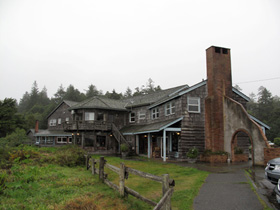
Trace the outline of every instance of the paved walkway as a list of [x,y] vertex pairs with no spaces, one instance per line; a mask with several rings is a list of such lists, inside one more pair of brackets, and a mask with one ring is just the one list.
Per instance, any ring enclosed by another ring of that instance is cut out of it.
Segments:
[[[270,205],[267,198],[259,193],[258,187],[255,192],[251,188],[250,182],[252,182],[254,186],[258,186],[258,184],[255,185],[251,178],[245,173],[245,169],[251,168],[249,169],[254,172],[254,168],[250,167],[250,163],[242,164],[219,164],[215,165],[205,164],[196,164],[190,165],[183,163],[178,165],[186,166],[195,167],[199,169],[211,172],[205,181],[200,190],[199,195],[195,199],[193,204],[194,210],[263,210],[264,207],[262,203],[266,203],[267,206],[272,209],[277,209],[272,205]],[[258,168],[257,172],[260,178],[264,172],[264,168]]]

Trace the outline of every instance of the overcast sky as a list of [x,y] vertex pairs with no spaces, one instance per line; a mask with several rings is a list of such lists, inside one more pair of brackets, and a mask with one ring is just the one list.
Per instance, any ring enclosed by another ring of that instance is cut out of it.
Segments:
[[264,86],[274,95],[280,95],[280,0],[234,0],[230,1],[220,0],[171,0],[43,0],[0,0],[0,100],[9,97],[20,99],[26,91],[30,92],[32,84],[36,80],[40,90],[46,85],[48,96],[52,97],[61,84],[66,88],[71,84],[82,92],[92,84],[105,93],[114,89],[118,92],[125,92],[127,87],[133,89],[145,84],[149,78],[164,89],[184,84],[193,85],[206,78],[206,49],[212,45],[231,48],[232,75],[233,85],[239,83],[243,93],[248,95],[252,92],[257,93],[260,86]]

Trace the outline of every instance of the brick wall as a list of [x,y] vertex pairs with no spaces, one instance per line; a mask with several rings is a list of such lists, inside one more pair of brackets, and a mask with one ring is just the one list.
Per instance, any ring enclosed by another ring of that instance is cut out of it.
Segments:
[[265,165],[269,160],[279,157],[280,157],[280,148],[264,148],[264,161]]

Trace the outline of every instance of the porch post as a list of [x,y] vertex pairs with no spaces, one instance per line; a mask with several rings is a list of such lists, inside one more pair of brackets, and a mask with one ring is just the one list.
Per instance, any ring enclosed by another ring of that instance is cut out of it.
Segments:
[[148,133],[148,158],[151,158],[151,133]]
[[169,151],[172,152],[172,132],[169,132]]
[[139,135],[136,135],[136,154],[140,155],[139,154]]
[[83,149],[85,145],[85,141],[84,132],[82,132],[82,147]]
[[166,162],[166,131],[164,128],[163,133],[163,161]]

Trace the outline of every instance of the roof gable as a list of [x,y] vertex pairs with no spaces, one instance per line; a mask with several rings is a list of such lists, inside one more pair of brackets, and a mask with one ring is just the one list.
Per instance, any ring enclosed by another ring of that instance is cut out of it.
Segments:
[[51,113],[47,116],[47,120],[61,105],[65,103],[67,105],[70,107],[73,106],[79,102],[76,102],[67,100],[63,100],[54,110],[50,112]]

